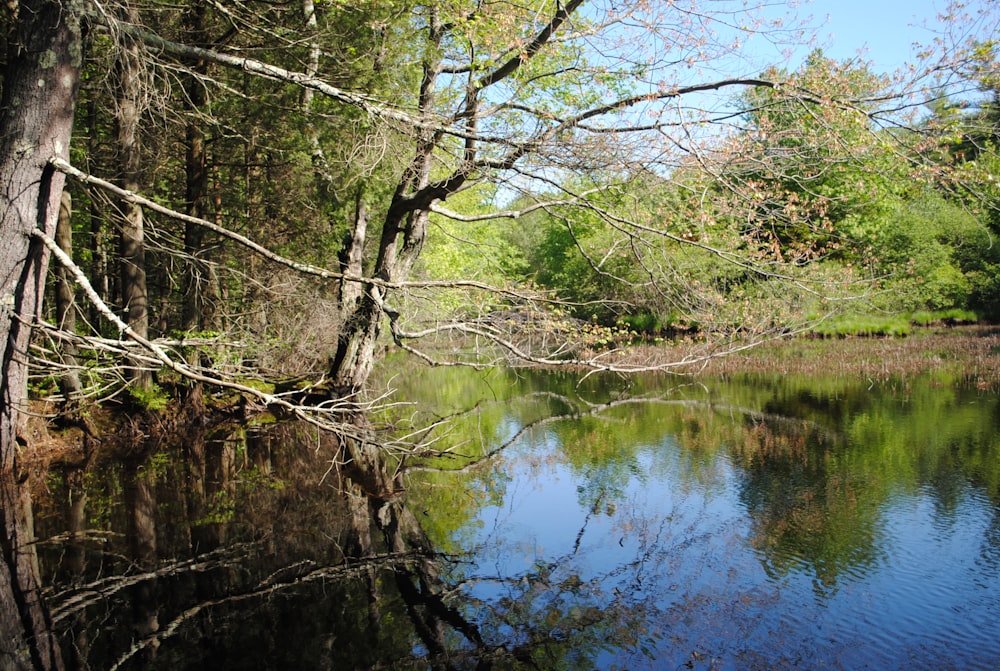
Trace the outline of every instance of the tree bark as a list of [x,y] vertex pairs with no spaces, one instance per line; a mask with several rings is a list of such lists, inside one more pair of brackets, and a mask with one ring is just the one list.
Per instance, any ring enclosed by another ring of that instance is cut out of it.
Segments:
[[[111,303],[113,275],[109,270],[108,236],[106,231],[107,217],[97,199],[90,198],[89,211],[90,260],[89,269],[93,286],[104,303]],[[86,154],[92,162],[100,155],[101,133],[98,116],[98,104],[94,93],[88,96],[84,93],[88,135],[87,140]],[[88,303],[88,321],[98,333],[108,334],[106,321],[95,304]]]
[[[202,80],[207,72],[207,63],[198,60],[193,66],[193,72],[187,76],[186,87],[185,108],[192,113],[186,125],[185,182],[185,214],[201,219],[207,218],[207,201],[209,188],[208,159],[205,134],[197,115],[206,102],[205,84]],[[215,284],[211,267],[205,258],[205,228],[186,221],[184,233],[186,264],[184,278],[184,300],[182,318],[182,329],[190,333],[215,328]],[[207,43],[205,21],[205,4],[199,1],[193,3],[184,15],[184,28],[191,42],[204,47]]]
[[[143,110],[141,106],[143,81],[139,45],[128,37],[126,43],[120,46],[116,64],[119,92],[116,110],[116,147],[120,185],[128,191],[139,192],[141,185],[141,148],[139,138],[139,122]],[[131,202],[122,202],[118,204],[122,213],[121,230],[119,241],[122,308],[125,322],[141,337],[148,338],[148,302],[144,240],[144,215],[141,206]],[[128,368],[127,376],[138,389],[147,390],[152,386],[151,373],[138,362],[134,362]],[[127,18],[134,23],[138,22],[138,12],[130,7]]]
[[[354,222],[349,233],[345,237],[339,260],[339,269],[345,276],[360,278],[363,272],[363,258],[365,242],[367,234],[368,214],[365,198],[364,185],[359,185],[356,196],[356,202]],[[339,288],[339,303],[342,314],[346,316],[351,314],[357,307],[362,295],[363,288],[361,283],[342,279]]]
[[0,669],[62,669],[62,661],[39,590],[37,563],[32,538],[30,499],[18,469],[18,451],[27,447],[24,411],[27,399],[27,354],[31,324],[40,313],[49,254],[44,246],[30,235],[37,228],[54,237],[64,177],[46,162],[52,156],[68,157],[81,60],[80,18],[83,0],[22,0],[18,6],[15,32],[11,39],[0,104],[0,241],[0,380],[0,601]]
[[[61,265],[56,268],[55,277],[56,322],[60,329],[72,333],[76,330],[76,317],[74,282],[68,270]],[[81,383],[77,369],[76,346],[68,340],[63,346],[60,355],[67,368],[60,378],[60,387],[64,397],[64,404],[68,406],[72,405],[81,391]],[[56,233],[56,240],[59,246],[68,256],[72,257],[72,199],[68,191],[63,191],[61,201]]]

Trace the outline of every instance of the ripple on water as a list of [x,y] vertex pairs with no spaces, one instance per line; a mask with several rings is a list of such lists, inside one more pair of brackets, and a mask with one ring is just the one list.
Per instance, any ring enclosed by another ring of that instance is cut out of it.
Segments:
[[863,619],[869,630],[862,633],[870,640],[873,650],[892,668],[928,668],[999,669],[1000,665],[1000,583],[996,570],[985,574],[980,548],[996,514],[993,504],[979,492],[967,487],[947,510],[942,510],[935,497],[924,491],[894,498],[883,512],[880,544],[885,548],[882,566],[865,579],[865,590],[871,594],[871,605]]

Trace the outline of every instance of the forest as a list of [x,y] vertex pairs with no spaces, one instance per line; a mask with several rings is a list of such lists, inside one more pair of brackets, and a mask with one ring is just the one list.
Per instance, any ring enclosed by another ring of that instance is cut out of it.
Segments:
[[[376,444],[363,417],[393,401],[388,391],[368,384],[385,354],[404,353],[427,365],[529,365],[618,372],[670,370],[784,336],[903,335],[925,323],[991,322],[1000,318],[1000,156],[1000,79],[996,3],[949,6],[908,68],[892,75],[877,71],[862,57],[836,61],[817,46],[799,63],[783,55],[810,43],[816,22],[741,3],[706,0],[226,0],[24,0],[4,3],[0,106],[0,333],[0,473],[14,476],[33,439],[28,419],[38,415],[97,437],[94,407],[133,418],[212,404],[303,419],[349,443],[358,461]],[[26,628],[35,667],[45,667],[44,611],[34,608],[30,559],[9,556],[0,580],[0,595],[12,589],[20,606],[0,630]],[[2,487],[5,548],[18,548],[29,501],[15,483]],[[656,357],[628,355],[634,342],[660,346]]]
[[399,347],[430,363],[484,365],[504,361],[628,370],[669,366],[674,362],[610,363],[605,350],[637,340],[703,342],[711,356],[734,344],[789,334],[906,333],[913,324],[997,318],[996,143],[999,119],[994,8],[950,8],[936,37],[905,74],[875,73],[862,57],[839,63],[817,48],[794,68],[750,59],[749,43],[779,47],[806,42],[811,24],[721,3],[447,2],[215,2],[90,4],[81,0],[8,7],[3,88],[7,187],[3,238],[18,240],[5,263],[6,375],[17,406],[30,369],[32,394],[66,406],[109,401],[140,409],[159,409],[186,388],[205,384],[315,418],[315,407],[366,402],[362,392],[381,351]]

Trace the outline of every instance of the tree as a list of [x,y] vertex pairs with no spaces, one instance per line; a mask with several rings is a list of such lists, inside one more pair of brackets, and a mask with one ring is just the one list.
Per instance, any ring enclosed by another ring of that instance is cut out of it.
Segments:
[[[119,182],[126,191],[138,191],[143,183],[141,175],[143,159],[140,143],[140,127],[144,111],[144,69],[140,54],[140,46],[133,39],[128,39],[115,51],[115,89],[118,95],[115,107],[115,155]],[[119,240],[121,303],[125,321],[138,336],[145,338],[149,336],[149,314],[145,244],[145,226],[143,209],[135,202],[121,202],[118,207],[120,211]],[[140,362],[132,361],[127,370],[127,376],[135,386],[135,391],[140,397],[151,389],[152,381],[151,374]],[[125,15],[120,18],[124,21],[136,21],[139,13],[133,8],[125,8]]]
[[[973,36],[944,71],[956,77],[960,85],[946,77],[942,93],[928,104],[931,114],[924,121],[924,135],[936,168],[948,176],[936,182],[934,196],[941,202],[934,205],[963,211],[939,219],[943,227],[938,237],[954,241],[951,247],[969,294],[969,306],[992,320],[999,314],[1000,259],[992,240],[1000,230],[1000,191],[997,187],[997,177],[1000,172],[1000,104],[1000,67],[998,63],[998,43],[992,38],[981,40]],[[990,25],[990,15],[984,14],[980,19]],[[974,95],[969,89],[978,89]]]
[[[359,306],[349,318],[330,372],[338,387],[355,390],[363,386],[371,367],[385,316],[397,340],[406,336],[387,303],[389,286],[406,282],[426,240],[429,214],[435,204],[479,181],[517,179],[512,186],[538,199],[549,195],[532,188],[540,183],[548,193],[556,182],[574,205],[613,220],[568,188],[570,174],[585,175],[588,182],[601,175],[622,175],[627,164],[636,159],[630,143],[646,141],[669,126],[655,119],[658,107],[685,94],[754,84],[768,86],[765,80],[728,79],[692,85],[668,80],[667,59],[655,53],[645,65],[601,51],[615,39],[625,37],[629,21],[641,25],[657,48],[665,48],[666,27],[657,8],[629,7],[620,14],[602,7],[593,21],[582,12],[583,2],[544,4],[544,10],[517,10],[505,4],[422,7],[413,28],[417,36],[412,41],[422,50],[420,83],[413,95],[417,111],[406,121],[411,164],[405,169],[385,212],[373,274],[391,285],[370,284]],[[613,136],[621,145],[613,149],[608,140]]]
[[779,242],[782,253],[808,256],[829,253],[828,245],[842,243],[847,250],[854,233],[851,226],[877,216],[878,209],[894,195],[891,190],[905,183],[905,166],[891,160],[892,146],[873,118],[878,111],[876,102],[888,86],[888,79],[874,75],[865,64],[851,61],[835,62],[818,50],[811,53],[797,72],[789,74],[774,70],[768,77],[785,82],[781,90],[762,88],[750,90],[744,97],[748,126],[746,134],[739,139],[746,144],[745,160],[729,165],[727,172],[759,192],[760,212],[747,225],[759,229],[753,233],[765,240]]
[[[417,261],[434,233],[431,216],[450,219],[448,233],[458,239],[501,240],[482,231],[543,211],[555,227],[548,241],[581,254],[561,277],[591,271],[595,280],[580,302],[613,300],[652,311],[715,314],[734,295],[747,307],[763,292],[785,301],[780,284],[795,284],[820,297],[802,264],[829,257],[827,214],[848,177],[830,178],[856,157],[851,142],[868,147],[880,135],[869,73],[847,71],[815,55],[800,74],[772,68],[759,77],[737,61],[739,42],[772,32],[739,6],[710,13],[694,3],[539,2],[526,7],[505,2],[413,2],[309,3],[251,8],[243,5],[120,6],[93,14],[118,50],[140,49],[148,86],[161,86],[164,101],[181,92],[180,110],[165,110],[162,127],[175,134],[143,154],[145,182],[130,180],[138,195],[60,161],[52,163],[92,190],[103,189],[147,215],[181,221],[184,229],[160,222],[148,232],[147,276],[158,277],[156,328],[125,330],[137,341],[210,326],[241,328],[253,340],[289,341],[320,313],[341,317],[311,332],[305,346],[316,361],[326,359],[327,396],[353,398],[365,385],[388,334],[403,348],[428,335],[491,343],[508,356],[534,362],[616,367],[594,359],[572,358],[558,341],[534,350],[508,322],[468,309],[449,312],[435,302],[436,291],[484,292],[489,311],[524,310],[554,302],[518,278],[492,277],[492,284],[423,269]],[[152,355],[177,372],[217,381],[255,364],[244,343],[228,353],[231,369],[200,370],[197,357],[182,365],[161,347]],[[192,270],[205,264],[208,243],[219,296],[210,301]],[[284,315],[275,314],[272,291],[281,282],[295,287]],[[484,184],[493,201],[471,213],[462,198]],[[221,308],[210,320],[193,318],[209,301]],[[750,151],[766,135],[781,135],[764,153]],[[706,65],[722,62],[734,76],[714,76]],[[769,181],[776,198],[761,200],[757,188]],[[182,229],[186,256],[172,256]],[[727,321],[738,325],[745,309]]]
[[4,558],[0,565],[0,602],[13,605],[0,612],[0,634],[4,641],[0,664],[5,669],[58,669],[62,664],[41,599],[32,536],[30,501],[25,490],[17,485],[18,452],[26,447],[27,351],[32,324],[40,312],[49,253],[35,234],[55,235],[64,178],[47,161],[53,156],[68,158],[80,66],[82,1],[25,0],[16,7],[3,81],[0,118],[0,236],[5,242],[0,257],[0,430],[0,531]]
[[[328,373],[338,394],[362,390],[387,327],[401,343],[411,338],[387,297],[428,284],[412,274],[426,241],[432,209],[462,225],[463,217],[438,204],[479,183],[500,184],[501,198],[520,192],[529,210],[543,207],[555,194],[565,211],[579,210],[597,222],[610,223],[627,240],[664,234],[642,221],[608,210],[596,196],[629,181],[636,159],[665,176],[676,160],[665,148],[680,139],[666,134],[677,122],[660,118],[679,97],[772,82],[740,78],[688,83],[669,55],[654,49],[688,50],[690,64],[728,52],[722,40],[702,46],[691,15],[660,13],[661,8],[596,6],[591,12],[579,1],[514,10],[505,5],[415,3],[308,6],[293,15],[277,10],[255,18],[238,9],[181,10],[129,7],[96,15],[117,39],[110,47],[130,56],[115,57],[138,73],[156,70],[147,87],[182,73],[184,143],[158,143],[168,153],[143,156],[143,175],[165,175],[183,165],[184,179],[139,179],[132,154],[121,185],[185,205],[157,212],[184,220],[186,279],[174,284],[172,262],[161,255],[172,245],[159,226],[156,255],[139,264],[128,258],[141,248],[134,223],[125,229],[122,267],[161,276],[158,302],[164,307],[178,301],[169,286],[181,284],[184,308],[158,315],[158,329],[190,330],[211,324],[195,318],[202,286],[190,272],[204,263],[198,231],[209,229],[244,244],[237,231],[252,226],[286,267],[300,272],[304,266],[279,252],[320,263],[305,275],[341,279],[339,292],[317,292],[317,302],[339,299],[342,318]],[[428,331],[486,336],[516,355],[546,361],[546,355],[520,351],[493,330],[456,323]],[[616,54],[617,43],[638,29],[657,42],[648,55]],[[248,291],[246,278],[220,281],[222,291],[253,300],[260,274],[255,271]],[[129,136],[128,104],[119,105],[118,143],[143,151]],[[501,295],[517,304],[535,300],[530,290],[500,287]],[[218,260],[240,272],[244,255],[230,251]],[[245,159],[242,183],[237,181],[239,167],[224,155],[234,147]],[[208,158],[199,126],[211,126],[214,159]],[[216,192],[213,212],[206,207],[206,179],[211,172]],[[223,38],[208,42],[205,25],[221,22]],[[132,214],[141,213],[140,200],[118,192]],[[244,58],[239,49],[265,43],[255,51],[270,60]],[[459,279],[451,284],[488,292],[492,287]],[[123,275],[122,292],[136,290],[142,282]],[[147,47],[141,68],[133,62],[137,43]],[[142,94],[117,87],[123,104]],[[209,109],[236,111],[229,118],[209,116]],[[223,213],[245,212],[243,222],[227,220]],[[171,155],[172,146],[184,146],[185,156]],[[684,132],[708,123],[700,118]],[[146,339],[138,320],[134,334]],[[488,212],[480,222],[499,221]],[[289,227],[293,214],[302,228]],[[138,76],[120,82],[133,86]]]

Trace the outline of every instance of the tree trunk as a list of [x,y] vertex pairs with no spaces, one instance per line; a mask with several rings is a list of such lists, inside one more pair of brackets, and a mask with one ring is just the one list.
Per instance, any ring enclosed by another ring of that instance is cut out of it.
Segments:
[[[95,291],[105,304],[111,304],[113,274],[109,269],[109,254],[106,227],[106,217],[98,199],[91,198],[89,210],[89,227],[91,260],[90,265],[90,278]],[[86,153],[92,160],[100,154],[101,134],[98,116],[98,105],[95,99],[96,95],[91,94],[86,101],[86,114],[88,134]],[[99,334],[108,334],[107,320],[96,304],[88,301],[89,322]]]
[[31,231],[37,227],[54,238],[64,177],[46,163],[51,156],[68,157],[80,59],[79,2],[23,1],[20,9],[18,31],[21,45],[15,45],[4,75],[0,142],[0,237],[5,242],[0,248],[0,348],[2,367],[0,382],[0,470],[7,472],[13,470],[17,422],[26,399],[27,348],[31,323],[40,312],[49,255],[42,244],[31,237]]
[[[125,189],[136,192],[141,191],[141,149],[139,141],[139,123],[142,112],[141,105],[143,83],[140,46],[128,37],[120,47],[116,64],[120,97],[116,109],[116,145],[120,184]],[[122,202],[118,205],[123,215],[119,243],[123,320],[142,338],[148,337],[148,305],[144,240],[144,218],[142,208],[134,203]],[[139,390],[148,390],[152,384],[151,373],[135,360],[128,369],[127,376]],[[127,18],[131,23],[138,23],[137,10],[130,8]]]
[[[391,282],[406,281],[423,247],[432,198],[420,203],[412,197],[429,187],[434,152],[437,140],[433,130],[422,129],[417,140],[413,159],[401,178],[384,219],[374,271],[374,277]],[[345,319],[338,342],[338,350],[331,367],[330,376],[336,389],[349,393],[356,393],[364,387],[374,367],[384,315],[393,318],[393,311],[385,305],[387,288],[369,283],[355,309]],[[419,96],[419,107],[422,116],[430,120],[435,112],[437,78],[441,72],[439,50],[443,37],[443,27],[437,14],[432,10],[428,25],[429,55],[424,63]],[[341,306],[346,311],[350,306]]]
[[[383,286],[368,284],[354,310],[347,313],[338,344],[338,351],[331,368],[331,376],[335,388],[348,393],[356,393],[364,387],[374,367],[383,325],[383,317],[395,319],[396,311],[387,304],[388,290]],[[409,212],[404,223],[394,218],[390,206],[390,214],[384,225],[374,277],[391,282],[400,282],[407,280],[425,242],[429,211],[421,209]],[[351,306],[344,305],[345,312]]]
[[[60,264],[56,269],[55,297],[56,305],[56,322],[60,329],[75,334],[76,319],[74,282],[68,270]],[[60,387],[64,397],[64,404],[68,406],[73,405],[81,391],[81,383],[77,369],[76,346],[70,341],[66,341],[62,348],[61,357],[67,368],[60,378]],[[62,251],[72,258],[73,254],[72,243],[72,199],[68,191],[64,191],[62,195],[56,233],[56,241]]]
[[[206,102],[205,86],[202,80],[207,71],[207,66],[202,60],[193,65],[193,72],[187,77],[185,107],[191,114],[186,125],[185,186],[185,213],[196,218],[207,218],[207,201],[209,188],[208,163],[205,135],[197,115]],[[187,222],[184,231],[184,241],[186,260],[184,279],[184,299],[182,319],[182,330],[189,332],[208,330],[215,327],[215,284],[210,265],[205,258],[205,232],[203,227]],[[207,46],[205,22],[205,3],[195,1],[185,14],[184,27],[191,43],[200,47]]]
[[51,156],[68,157],[81,58],[80,18],[83,0],[22,0],[17,11],[16,27],[3,76],[3,90],[0,105],[0,241],[0,402],[0,604],[4,604],[0,616],[0,669],[62,669],[62,661],[39,590],[37,562],[33,545],[30,500],[18,471],[18,452],[27,446],[24,429],[27,394],[27,354],[31,324],[40,313],[49,256],[44,246],[30,235],[37,228],[54,238],[64,177],[46,163]]
[[[364,185],[359,185],[356,196],[355,218],[351,230],[345,237],[339,260],[340,271],[346,276],[361,277],[363,273],[363,258],[365,242],[367,233],[368,215],[364,191]],[[358,306],[363,290],[362,283],[342,280],[339,289],[339,303],[341,312],[345,317],[351,314]]]
[[[211,285],[205,265],[201,260],[204,244],[204,228],[187,221],[184,232],[184,248],[186,259],[184,279],[184,299],[182,325],[183,331],[192,332],[205,330],[211,304],[206,300],[207,288]],[[194,217],[205,218],[205,201],[208,186],[205,141],[203,134],[196,121],[190,120],[186,130],[186,195],[185,213]],[[201,84],[192,77],[189,96],[194,95],[194,90],[201,90]]]

